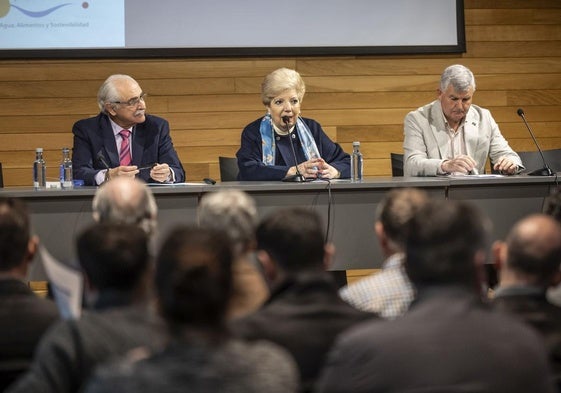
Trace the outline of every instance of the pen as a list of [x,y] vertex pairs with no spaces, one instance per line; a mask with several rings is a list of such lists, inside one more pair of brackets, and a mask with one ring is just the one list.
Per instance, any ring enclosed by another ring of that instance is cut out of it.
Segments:
[[139,172],[141,170],[151,169],[157,165],[157,163],[151,163],[153,164],[149,164],[145,166],[141,167],[138,168]]

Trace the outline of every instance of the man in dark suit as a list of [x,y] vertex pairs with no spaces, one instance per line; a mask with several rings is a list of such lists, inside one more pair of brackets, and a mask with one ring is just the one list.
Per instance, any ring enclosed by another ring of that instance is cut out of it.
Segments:
[[333,246],[324,242],[322,225],[319,216],[311,210],[302,208],[280,209],[267,217],[258,227],[256,234],[257,239],[258,257],[263,264],[265,272],[272,285],[271,295],[263,307],[254,313],[233,323],[233,331],[245,338],[269,340],[287,349],[294,357],[299,367],[303,392],[311,390],[323,365],[328,352],[338,334],[349,327],[370,318],[374,318],[376,314],[359,311],[346,303],[338,296],[337,287],[325,270],[329,263],[334,251]]
[[544,345],[536,333],[529,327],[504,314],[487,309],[481,300],[484,265],[488,246],[488,224],[477,209],[465,202],[431,200],[424,205],[412,219],[409,234],[407,238],[405,263],[406,271],[417,290],[417,297],[408,312],[400,318],[390,321],[367,322],[343,334],[331,354],[319,386],[319,393],[347,392],[448,392],[502,392],[517,393],[553,392]]
[[183,182],[185,178],[184,170],[175,150],[170,135],[169,124],[166,120],[146,113],[145,94],[135,80],[127,75],[112,75],[103,83],[98,92],[98,105],[101,113],[96,116],[76,122],[73,127],[74,140],[73,151],[73,162],[74,178],[84,180],[85,185],[98,185],[116,176],[138,177],[147,182]]
[[58,317],[58,312],[55,304],[50,301],[37,297],[29,288],[25,281],[29,265],[34,257],[37,248],[38,238],[30,235],[30,223],[27,209],[22,201],[10,198],[0,198],[0,392],[21,372],[25,371],[31,362],[34,350],[40,338],[46,330]]
[[561,308],[550,303],[546,297],[546,292],[549,287],[561,283],[561,273],[559,269],[561,262],[561,226],[551,217],[544,215],[531,215],[517,223],[512,229],[504,243],[498,243],[495,247],[495,253],[497,268],[499,272],[499,285],[494,294],[493,305],[496,309],[516,315],[539,331],[544,337],[557,383],[561,386]]

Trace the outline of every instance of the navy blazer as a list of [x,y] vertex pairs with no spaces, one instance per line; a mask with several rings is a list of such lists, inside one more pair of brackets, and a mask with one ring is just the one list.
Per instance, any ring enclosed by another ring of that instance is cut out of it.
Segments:
[[[262,140],[260,132],[261,117],[245,127],[241,136],[241,146],[237,153],[239,171],[238,180],[258,180],[262,181],[271,180],[280,180],[285,177],[290,167],[294,165],[294,156],[287,136],[276,136],[276,155],[275,166],[266,166],[262,161]],[[329,164],[339,170],[341,178],[350,178],[350,156],[336,143],[330,140],[323,130],[320,124],[311,119],[302,118],[310,130],[318,148],[320,156]],[[293,132],[294,137],[293,141],[298,163],[306,161],[302,146],[297,133]]]
[[[105,165],[98,159],[98,154],[102,154],[110,168],[119,167],[119,156],[112,127],[109,118],[106,114],[101,113],[95,117],[81,120],[75,123],[72,130],[74,135],[73,156],[73,178],[84,180],[84,184],[88,186],[97,185],[94,178],[100,170],[106,169]],[[139,167],[157,163],[166,163],[174,170],[176,183],[185,181],[185,172],[174,148],[170,135],[169,124],[167,120],[151,115],[146,115],[146,120],[142,123],[135,125],[132,135],[132,164]],[[143,170],[136,176],[147,182],[156,182],[149,177],[150,170]]]

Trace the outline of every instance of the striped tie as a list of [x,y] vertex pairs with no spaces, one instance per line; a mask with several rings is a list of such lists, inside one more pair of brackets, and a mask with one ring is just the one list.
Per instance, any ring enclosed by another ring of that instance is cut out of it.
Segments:
[[120,166],[127,166],[131,165],[132,159],[130,149],[130,139],[129,139],[131,132],[128,130],[123,129],[118,133],[121,135],[122,139],[119,156],[120,158]]

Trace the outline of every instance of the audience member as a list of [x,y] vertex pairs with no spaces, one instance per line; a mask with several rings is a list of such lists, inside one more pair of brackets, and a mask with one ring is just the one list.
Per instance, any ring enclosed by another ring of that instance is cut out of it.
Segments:
[[32,261],[38,247],[38,238],[31,235],[29,214],[26,205],[18,199],[0,197],[0,392],[19,375],[29,367],[36,346],[40,338],[50,325],[59,318],[58,312],[54,303],[36,296],[28,287],[26,280],[29,265]]
[[[561,223],[561,190],[557,189],[550,195],[546,198],[544,202],[543,213],[552,217],[560,223]],[[549,288],[547,292],[547,298],[551,303],[561,307],[561,285],[557,285],[557,286]]]
[[198,210],[199,227],[225,230],[232,243],[234,250],[234,261],[232,265],[233,273],[233,285],[228,314],[228,318],[238,318],[256,310],[266,299],[268,295],[268,289],[263,276],[256,266],[255,251],[255,232],[258,221],[257,209],[254,200],[245,192],[238,190],[219,190],[221,191],[205,194],[201,199]]
[[538,330],[544,338],[548,349],[553,371],[559,387],[561,388],[561,308],[550,303],[546,297],[547,288],[561,283],[561,225],[552,218],[545,215],[533,215],[519,221],[512,229],[505,242],[496,244],[496,259],[499,276],[499,285],[494,293],[493,305],[496,309],[514,314]]
[[154,235],[157,227],[157,218],[158,208],[151,190],[145,183],[137,179],[125,177],[121,177],[105,183],[97,189],[92,203],[93,217],[96,222],[105,223],[109,223],[128,224],[138,226],[142,229],[149,235]]
[[250,344],[230,337],[226,326],[226,316],[232,284],[231,262],[233,256],[229,240],[223,232],[198,228],[179,228],[172,232],[162,246],[157,262],[155,283],[159,310],[167,325],[170,336],[165,350],[151,354],[148,352],[102,368],[91,382],[86,393],[126,393],[131,392],[160,393],[186,391],[193,393],[222,392],[256,393],[267,392],[295,392],[298,384],[296,367],[288,353],[269,343],[263,342]]
[[267,111],[266,115],[245,126],[241,136],[241,146],[237,153],[239,171],[238,180],[280,180],[284,178],[294,178],[300,174],[306,178],[320,178],[329,179],[350,177],[350,156],[328,137],[319,123],[311,119],[301,117],[301,105],[305,92],[305,85],[299,73],[294,70],[286,68],[280,68],[265,76],[261,86],[261,100]]
[[548,215],[552,217],[560,223],[561,223],[561,190],[557,190],[547,197],[545,201],[543,212]]
[[409,223],[413,215],[429,198],[423,190],[405,188],[391,190],[378,207],[377,216],[374,228],[382,252],[386,259],[380,271],[345,287],[340,290],[341,298],[359,309],[378,313],[381,317],[393,319],[405,313],[414,297],[414,289],[405,272],[403,264],[405,244]]
[[339,333],[354,324],[374,317],[374,314],[358,311],[339,298],[336,286],[331,277],[325,270],[329,263],[335,247],[324,243],[322,223],[318,215],[313,211],[301,208],[278,209],[262,221],[257,230],[258,255],[272,284],[271,295],[263,307],[253,314],[239,320],[232,324],[233,331],[248,339],[266,339],[276,343],[287,349],[294,357],[299,367],[303,391],[311,390],[322,367],[328,351]]
[[501,133],[497,124],[488,110],[472,104],[476,86],[473,73],[463,65],[453,65],[446,68],[442,74],[436,100],[409,113],[404,119],[404,176],[432,176],[448,174],[481,174],[485,172],[485,166],[489,156],[492,169],[511,176],[524,168],[520,158],[511,148]]
[[319,385],[319,392],[351,392],[355,393],[381,391],[390,392],[553,392],[545,349],[541,340],[532,329],[506,315],[489,310],[482,302],[483,265],[487,257],[489,230],[488,222],[477,209],[462,201],[441,201],[431,200],[424,205],[412,219],[406,246],[405,269],[417,291],[417,296],[410,309],[403,317],[389,321],[367,322],[343,334],[334,347]]
[[161,335],[159,322],[149,308],[148,299],[148,281],[151,276],[146,232],[135,226],[119,224],[95,224],[84,231],[77,239],[77,248],[79,261],[85,276],[87,297],[93,304],[94,312],[84,312],[80,320],[67,320],[53,326],[41,340],[30,370],[18,381],[12,387],[8,392],[49,392],[56,393],[79,392],[96,365],[114,356],[123,354],[136,347],[149,344],[157,345]]
[[99,185],[108,180],[120,176],[137,177],[147,182],[183,182],[185,178],[184,170],[173,145],[170,135],[169,123],[165,119],[146,114],[145,93],[131,76],[118,74],[109,76],[100,87],[97,97],[100,112],[97,116],[76,122],[72,130],[74,137],[72,159],[75,179],[82,179],[86,185]]

